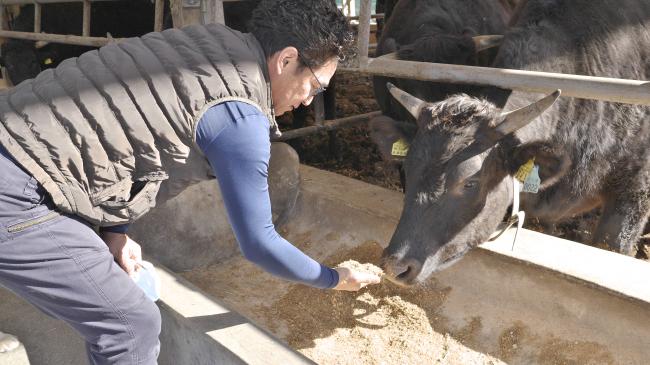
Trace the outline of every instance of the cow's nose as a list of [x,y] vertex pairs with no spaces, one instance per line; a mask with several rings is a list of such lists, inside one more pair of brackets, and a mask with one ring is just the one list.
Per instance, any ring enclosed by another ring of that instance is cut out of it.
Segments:
[[383,259],[381,266],[385,273],[389,279],[403,285],[410,285],[414,284],[416,278],[420,272],[422,267],[421,263],[414,259],[406,258],[398,258],[397,256],[391,255]]

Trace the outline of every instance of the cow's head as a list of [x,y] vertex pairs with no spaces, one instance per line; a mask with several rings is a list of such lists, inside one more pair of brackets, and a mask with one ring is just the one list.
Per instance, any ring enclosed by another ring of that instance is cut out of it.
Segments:
[[390,154],[394,142],[403,139],[410,146],[403,162],[406,181],[404,207],[399,223],[388,246],[383,253],[383,267],[389,278],[399,283],[410,285],[427,278],[430,274],[453,264],[472,248],[488,239],[504,216],[512,198],[512,183],[507,177],[514,174],[520,166],[533,157],[540,168],[541,180],[553,180],[562,170],[563,161],[543,143],[522,144],[511,134],[536,118],[559,97],[559,90],[532,104],[510,113],[503,113],[489,102],[459,94],[437,103],[426,103],[389,84],[390,93],[417,118],[417,125],[398,122],[384,116],[371,121],[371,134],[385,158],[396,158]]
[[14,86],[27,79],[33,78],[41,71],[41,67],[37,51],[34,46],[34,42],[19,40],[9,40],[2,44],[0,51],[2,55],[2,63],[6,68],[9,79]]

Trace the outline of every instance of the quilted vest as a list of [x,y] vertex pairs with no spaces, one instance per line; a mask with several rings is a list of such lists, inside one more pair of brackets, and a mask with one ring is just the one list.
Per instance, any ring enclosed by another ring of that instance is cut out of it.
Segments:
[[244,34],[217,24],[197,25],[151,33],[108,45],[64,61],[54,69],[49,69],[0,94],[0,143],[47,190],[58,210],[81,217],[94,225],[107,226],[132,222],[148,211],[152,207],[174,196],[192,183],[211,178],[210,167],[195,142],[195,131],[197,123],[208,108],[221,102],[233,100],[245,102],[257,107],[268,117],[272,128],[277,128],[272,103],[266,62],[261,46],[251,34]]

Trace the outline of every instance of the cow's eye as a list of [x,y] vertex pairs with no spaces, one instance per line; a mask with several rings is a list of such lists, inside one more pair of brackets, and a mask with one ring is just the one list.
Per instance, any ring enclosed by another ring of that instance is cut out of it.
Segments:
[[465,182],[465,186],[464,184],[465,189],[472,189],[478,186],[478,182],[474,180],[470,181]]

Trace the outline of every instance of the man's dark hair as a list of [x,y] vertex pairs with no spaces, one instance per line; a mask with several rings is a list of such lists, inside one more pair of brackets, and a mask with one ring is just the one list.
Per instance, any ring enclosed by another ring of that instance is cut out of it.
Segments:
[[346,18],[337,7],[334,0],[262,0],[253,12],[248,28],[260,43],[267,58],[286,47],[295,47],[300,54],[301,64],[314,68],[320,67],[327,61],[333,57],[337,57],[342,61],[353,54],[353,34]]

